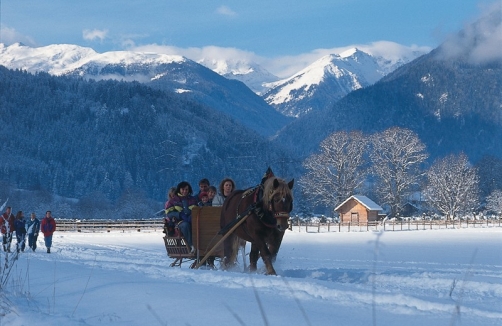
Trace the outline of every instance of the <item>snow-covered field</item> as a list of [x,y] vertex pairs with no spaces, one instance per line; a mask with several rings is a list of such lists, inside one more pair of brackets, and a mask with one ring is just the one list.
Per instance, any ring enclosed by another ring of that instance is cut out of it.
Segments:
[[478,228],[470,229],[428,230],[391,232],[311,233],[288,231],[286,235],[275,266],[279,276],[245,273],[241,271],[191,270],[187,264],[180,267],[168,267],[171,261],[166,255],[161,232],[55,233],[53,253],[47,255],[39,238],[39,251],[23,253],[12,272],[9,282],[0,295],[0,325],[317,325],[502,325],[502,228]]

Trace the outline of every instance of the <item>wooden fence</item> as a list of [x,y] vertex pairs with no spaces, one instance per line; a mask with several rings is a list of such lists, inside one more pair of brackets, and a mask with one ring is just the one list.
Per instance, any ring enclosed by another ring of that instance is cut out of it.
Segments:
[[113,230],[116,231],[136,231],[138,232],[146,230],[155,231],[163,229],[163,219],[133,220],[78,220],[56,219],[57,227],[57,231],[70,232],[109,232]]
[[292,223],[289,230],[303,232],[356,232],[379,231],[404,231],[421,230],[444,229],[478,228],[501,227],[502,225],[502,219],[489,219],[485,220],[429,220],[387,221],[352,223],[349,222],[345,223]]
[[[300,232],[356,232],[379,231],[404,231],[421,230],[444,229],[479,228],[502,227],[502,219],[488,219],[486,220],[452,220],[454,221],[441,220],[392,221],[359,223],[307,223],[291,221],[290,230]],[[163,229],[163,219],[158,219],[136,220],[78,220],[56,219],[57,227],[57,231],[70,232],[87,232],[134,231],[138,232],[145,231],[159,231]]]

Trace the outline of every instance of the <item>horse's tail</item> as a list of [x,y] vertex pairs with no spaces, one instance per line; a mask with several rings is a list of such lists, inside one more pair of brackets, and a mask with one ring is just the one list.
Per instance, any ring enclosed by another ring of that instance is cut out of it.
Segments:
[[238,236],[234,235],[232,241],[232,251],[231,255],[228,260],[229,263],[233,265],[236,263],[237,259],[238,252],[239,248],[239,242],[240,238]]

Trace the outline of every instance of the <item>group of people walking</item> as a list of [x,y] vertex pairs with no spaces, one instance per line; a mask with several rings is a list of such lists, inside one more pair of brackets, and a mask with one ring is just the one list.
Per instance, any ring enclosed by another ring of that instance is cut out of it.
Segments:
[[191,253],[195,252],[192,240],[192,235],[191,212],[194,206],[222,206],[226,197],[235,190],[235,184],[232,179],[226,178],[221,181],[219,186],[218,193],[216,188],[210,185],[209,180],[205,178],[199,181],[199,193],[194,197],[193,190],[190,184],[186,181],[182,181],[175,187],[171,188],[168,194],[168,200],[165,205],[165,233],[172,237],[175,233],[177,228],[183,235],[188,245],[191,249]]
[[31,213],[30,219],[26,220],[23,211],[18,211],[16,215],[12,214],[12,209],[9,205],[1,216],[0,219],[0,228],[2,235],[3,252],[11,252],[11,243],[13,239],[13,234],[15,233],[17,242],[16,247],[16,252],[24,252],[26,245],[26,238],[28,238],[28,247],[34,252],[37,247],[37,241],[40,230],[44,235],[44,241],[47,249],[47,253],[50,253],[50,249],[52,245],[52,238],[53,234],[56,229],[56,224],[54,219],[52,216],[51,211],[47,211],[45,217],[40,222],[35,213]]

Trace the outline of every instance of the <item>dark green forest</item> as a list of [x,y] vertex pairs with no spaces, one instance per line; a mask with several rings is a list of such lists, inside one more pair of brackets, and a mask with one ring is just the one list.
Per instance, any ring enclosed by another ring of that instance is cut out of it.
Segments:
[[[205,106],[183,99],[176,94],[151,88],[136,82],[96,81],[72,77],[55,77],[45,73],[30,74],[0,67],[0,179],[3,184],[0,195],[1,204],[9,197],[9,204],[27,210],[50,209],[49,193],[64,199],[57,202],[68,215],[80,217],[116,212],[116,217],[134,217],[147,216],[161,208],[168,189],[183,180],[190,181],[196,192],[198,180],[204,177],[216,184],[226,176],[232,177],[241,189],[258,183],[266,166],[289,155],[275,145],[273,149],[266,139],[224,115]],[[38,196],[36,200],[29,197]]]

